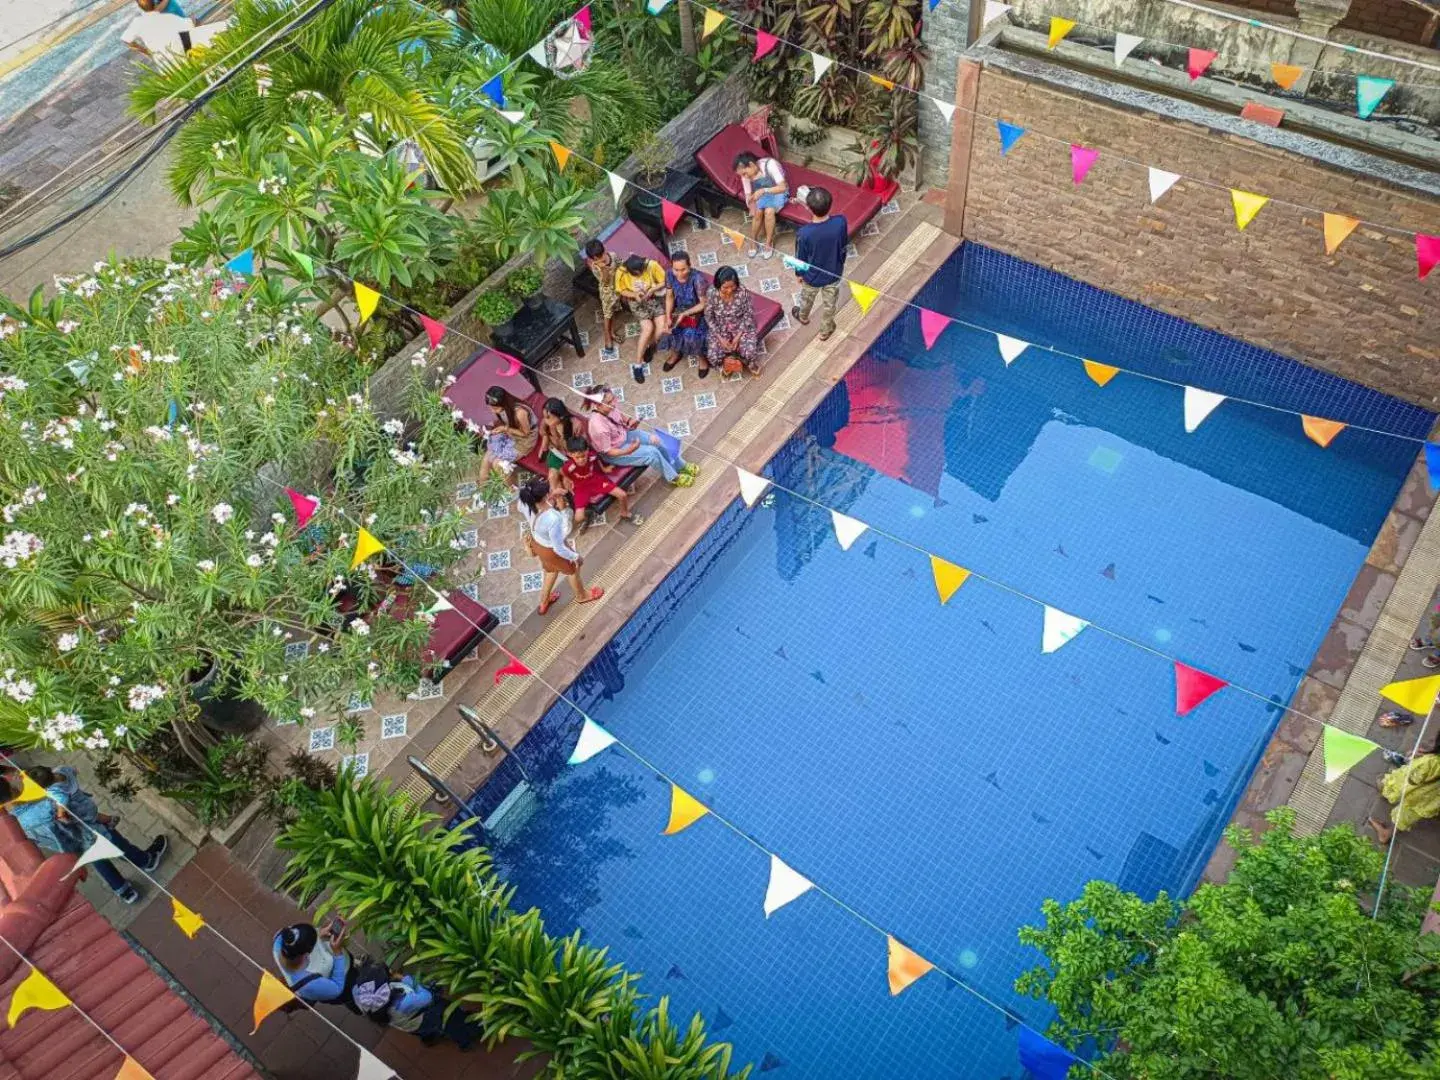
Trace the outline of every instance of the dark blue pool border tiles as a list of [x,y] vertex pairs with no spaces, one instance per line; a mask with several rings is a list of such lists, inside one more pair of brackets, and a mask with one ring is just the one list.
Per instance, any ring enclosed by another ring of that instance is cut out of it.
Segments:
[[[1205,328],[968,240],[914,298],[915,303],[990,329],[1133,371],[1199,386],[1225,395],[1422,439],[1428,435],[1436,414],[1281,354]],[[907,309],[877,339],[871,348],[876,354],[916,355],[925,351],[916,313]],[[1031,350],[1015,362],[1078,365],[1079,360]],[[1033,340],[1036,322],[1056,328],[1048,340]]]

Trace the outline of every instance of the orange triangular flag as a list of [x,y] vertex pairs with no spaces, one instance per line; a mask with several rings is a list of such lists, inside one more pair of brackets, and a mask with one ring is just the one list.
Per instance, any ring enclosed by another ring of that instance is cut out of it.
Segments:
[[1087,359],[1083,361],[1083,366],[1087,375],[1100,387],[1104,387],[1120,372],[1120,368]]
[[556,141],[550,140],[549,145],[556,160],[559,169],[563,172],[567,165],[572,153],[572,151]]
[[258,1032],[258,1028],[267,1017],[297,997],[289,988],[267,971],[262,973],[260,983],[253,1007],[254,1028],[252,1035]]
[[743,249],[746,242],[746,238],[744,234],[732,229],[722,227],[722,232],[731,242],[737,249]]
[[1324,232],[1326,255],[1333,255],[1340,245],[1355,229],[1359,225],[1359,220],[1347,216],[1328,212],[1323,214]]
[[1305,69],[1299,66],[1275,63],[1271,64],[1272,79],[1284,90],[1289,90],[1303,74]]
[[203,917],[196,912],[190,909],[177,898],[172,896],[172,918],[176,925],[185,933],[188,938],[193,939],[198,932],[205,924]]
[[708,808],[672,782],[671,789],[671,805],[669,821],[663,834],[670,835],[678,833],[708,813]]
[[132,1057],[127,1056],[113,1080],[154,1080],[153,1076]]
[[897,995],[913,983],[933,969],[934,965],[904,945],[892,936],[887,935],[888,953],[888,966],[887,973],[890,992],[892,996]]
[[1302,414],[1302,424],[1305,434],[1315,442],[1322,447],[1328,447],[1333,440],[1347,425],[1338,421],[1320,418]]
[[873,83],[887,90],[894,90],[896,83],[890,80],[874,74],[868,76]]

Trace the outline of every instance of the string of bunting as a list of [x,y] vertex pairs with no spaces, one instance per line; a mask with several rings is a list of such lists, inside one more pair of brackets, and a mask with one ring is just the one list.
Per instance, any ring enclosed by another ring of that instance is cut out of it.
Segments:
[[[400,1075],[331,1021],[311,1003],[297,996],[288,986],[186,904],[140,864],[133,861],[103,833],[73,814],[70,819],[90,835],[90,842],[66,877],[94,861],[123,858],[153,887],[170,900],[174,925],[192,942],[201,929],[208,929],[211,934],[261,973],[252,1007],[253,1035],[265,1019],[286,1006],[297,1001],[358,1050],[359,1056],[356,1080],[398,1080]],[[23,1014],[30,1009],[54,1010],[69,1006],[74,1007],[124,1053],[123,1048],[33,965],[30,974],[13,993],[6,1024],[13,1028]],[[21,793],[4,806],[55,798],[28,775],[10,755],[0,751],[0,761],[22,776]],[[113,1080],[142,1080],[150,1075],[128,1056]],[[19,954],[8,941],[0,940]]]
[[[1002,156],[1007,155],[1024,134],[1070,147],[1072,182],[1079,187],[1102,154],[1102,150],[1077,144],[1068,139],[1007,122],[1003,118],[967,108],[817,52],[693,0],[681,0],[706,11],[706,23],[717,27],[728,20],[756,36],[753,59],[758,61],[781,46],[811,56],[813,84],[837,66],[863,76],[886,90],[902,89],[928,101],[952,124],[957,111],[996,123]],[[1229,193],[1236,226],[1242,232],[1268,202],[1323,215],[1325,255],[1333,255],[1343,241],[1360,225],[1414,236],[1418,277],[1423,280],[1440,260],[1440,235],[1421,233],[1235,188],[1217,182],[1161,169],[1105,148],[1104,158],[1146,169],[1152,205],[1182,179]],[[1073,20],[1053,19],[1049,45],[1053,49],[1076,24]],[[1215,54],[1196,56],[1191,59],[1192,78],[1200,76]],[[988,0],[987,19],[1008,13],[1011,6]],[[1365,115],[1374,110],[1385,90],[1366,90],[1366,97],[1374,96]],[[1144,38],[1134,38],[1123,54],[1127,56]],[[1296,71],[1287,76],[1290,86],[1304,72]]]

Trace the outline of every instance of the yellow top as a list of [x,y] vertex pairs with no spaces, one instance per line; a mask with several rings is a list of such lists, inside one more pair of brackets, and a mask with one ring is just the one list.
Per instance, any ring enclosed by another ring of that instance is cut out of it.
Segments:
[[638,275],[632,274],[622,265],[615,270],[615,287],[618,292],[639,292],[648,287],[652,292],[665,286],[665,275],[658,262],[654,260],[647,260],[645,269]]

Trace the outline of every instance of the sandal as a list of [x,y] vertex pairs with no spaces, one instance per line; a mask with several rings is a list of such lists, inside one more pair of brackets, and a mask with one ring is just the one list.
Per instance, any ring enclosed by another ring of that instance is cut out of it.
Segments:
[[701,472],[700,467],[693,463],[687,463],[680,471],[684,474],[693,477],[698,477]]
[[1398,711],[1390,711],[1380,715],[1377,719],[1379,726],[1387,728],[1396,728],[1411,725],[1414,721],[1414,717]]
[[1440,653],[1436,653],[1424,658],[1421,662],[1423,667],[1430,669],[1440,667]]
[[589,591],[586,597],[577,599],[577,603],[582,604],[590,603],[598,600],[603,597],[605,590],[600,587],[592,587]]
[[754,363],[747,365],[747,370],[752,378],[758,378],[761,374],[761,369],[759,363]]
[[693,475],[685,473],[680,473],[672,483],[672,487],[687,488],[693,486],[695,479]]
[[644,524],[645,520],[645,516],[633,512],[630,516],[622,516],[619,520],[628,522],[637,527]]
[[710,365],[707,363],[698,368],[697,374],[700,379],[707,378],[710,373],[711,369]]
[[673,358],[662,365],[662,371],[669,373],[680,363],[680,358],[678,355]]
[[1409,649],[1418,651],[1437,647],[1435,644],[1417,636],[1410,640]]
[[551,593],[549,597],[541,602],[538,609],[538,613],[542,616],[546,614],[550,608],[560,600],[559,592]]

